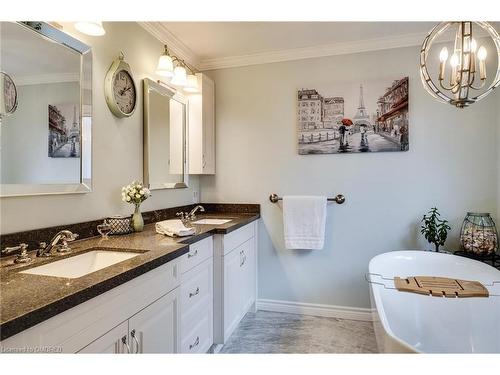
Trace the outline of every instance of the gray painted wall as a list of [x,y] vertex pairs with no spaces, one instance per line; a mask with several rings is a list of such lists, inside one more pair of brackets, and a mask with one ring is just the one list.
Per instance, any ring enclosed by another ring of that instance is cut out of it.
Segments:
[[[465,110],[436,102],[423,89],[418,73],[418,47],[373,52],[219,70],[209,73],[216,81],[217,175],[201,177],[202,201],[241,202],[259,202],[262,206],[262,219],[259,235],[259,298],[356,307],[369,307],[368,287],[363,277],[370,259],[377,254],[394,250],[424,248],[428,246],[419,233],[419,220],[430,207],[437,206],[454,227],[446,248],[456,249],[461,222],[468,210],[496,211],[498,198],[497,183],[497,98],[493,95]],[[329,88],[338,81],[352,81],[356,86],[360,81],[390,78],[396,74],[410,76],[410,151],[403,153],[383,153],[340,155],[298,155],[296,140],[296,89],[301,88]],[[282,213],[280,205],[270,203],[267,198],[272,191],[281,194],[318,194],[331,196],[337,193],[346,194],[347,202],[343,205],[329,204],[325,248],[320,251],[289,251],[284,249]]]
[[[129,183],[134,179],[142,180],[143,173],[142,160],[143,151],[142,130],[142,79],[146,77],[156,79],[154,73],[159,56],[163,50],[162,44],[134,22],[103,23],[107,34],[102,37],[91,37],[78,33],[70,23],[64,24],[65,31],[93,47],[93,179],[94,192],[86,194],[1,198],[0,203],[1,217],[0,234],[69,223],[73,223],[107,216],[113,214],[128,214],[133,211],[133,207],[121,201],[121,187]],[[124,52],[126,60],[130,65],[137,85],[139,98],[138,107],[132,117],[125,119],[116,119],[109,110],[105,101],[103,84],[105,75],[111,64],[120,51]],[[192,203],[193,190],[199,190],[199,179],[194,175],[189,181],[190,189],[163,190],[153,191],[153,196],[143,203],[143,211]]]

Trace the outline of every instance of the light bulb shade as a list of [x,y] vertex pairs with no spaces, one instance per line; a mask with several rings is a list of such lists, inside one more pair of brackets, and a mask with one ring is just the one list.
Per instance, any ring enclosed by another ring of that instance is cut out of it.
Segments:
[[459,61],[458,55],[455,53],[451,56],[450,61],[450,66],[454,68],[458,65]]
[[448,58],[448,51],[446,47],[443,47],[440,53],[439,58],[441,62],[445,62]]
[[481,61],[486,59],[487,55],[487,51],[485,47],[483,46],[481,46],[478,51],[477,54],[478,59],[481,60]]
[[101,21],[86,21],[82,22],[76,22],[75,24],[75,28],[79,31],[85,34],[93,36],[101,36],[105,34],[105,29],[104,29]]
[[193,93],[199,92],[198,80],[197,76],[193,74],[189,74],[188,76],[187,74],[187,84],[185,88],[184,87],[184,91],[188,92]]
[[474,53],[476,52],[477,48],[477,43],[475,39],[472,39],[471,44],[471,52]]
[[174,73],[172,72],[174,71],[173,62],[172,58],[168,55],[164,54],[160,56],[156,70],[156,74],[166,77],[172,77]]
[[179,66],[175,67],[173,77],[171,81],[171,84],[176,86],[185,87],[187,84],[187,74],[186,69],[182,66]]

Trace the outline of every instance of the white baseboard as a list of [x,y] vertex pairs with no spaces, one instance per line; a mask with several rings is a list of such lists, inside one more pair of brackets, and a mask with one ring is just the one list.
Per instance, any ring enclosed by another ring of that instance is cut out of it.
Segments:
[[258,299],[256,303],[257,310],[261,310],[279,312],[326,317],[330,317],[353,320],[366,321],[372,321],[372,310],[367,308],[360,308],[340,306],[308,303],[302,303],[289,301],[262,299]]

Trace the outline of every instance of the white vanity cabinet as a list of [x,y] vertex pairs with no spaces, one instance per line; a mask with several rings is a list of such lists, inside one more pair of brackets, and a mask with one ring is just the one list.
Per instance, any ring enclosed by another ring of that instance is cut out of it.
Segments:
[[214,315],[214,343],[219,344],[224,344],[241,320],[251,307],[255,308],[256,293],[257,231],[257,222],[255,221],[226,235],[216,235],[214,239]]
[[189,253],[181,256],[181,276],[180,299],[181,309],[180,330],[181,334],[180,353],[205,353],[209,350],[213,343],[213,238],[211,236],[191,245]]
[[189,174],[215,174],[215,87],[214,82],[206,75],[198,72],[197,76],[200,93],[192,94],[188,95],[188,128],[189,144]]
[[227,234],[218,234],[207,237],[190,245],[188,253],[36,325],[0,342],[2,349],[50,347],[52,351],[68,353],[206,353],[214,344],[223,344],[232,333],[248,310],[255,305],[256,296],[257,232],[257,220]]
[[41,348],[45,347],[58,348],[64,353],[177,353],[180,347],[179,317],[180,311],[180,264],[178,258],[144,274],[43,322],[5,340],[0,343],[3,348]]

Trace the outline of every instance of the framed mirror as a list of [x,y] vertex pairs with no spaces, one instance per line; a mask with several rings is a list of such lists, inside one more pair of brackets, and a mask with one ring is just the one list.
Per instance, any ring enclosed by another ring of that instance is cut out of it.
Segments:
[[144,158],[144,183],[151,189],[188,188],[187,157],[187,98],[167,87],[148,79],[143,79],[144,107]]
[[[49,194],[85,193],[92,190],[91,134],[92,130],[92,53],[90,47],[47,23],[41,22],[0,22],[0,71],[2,71],[2,89],[0,93],[0,138],[1,144],[0,197]],[[13,111],[12,103],[17,104]],[[6,81],[6,75],[11,79]]]

